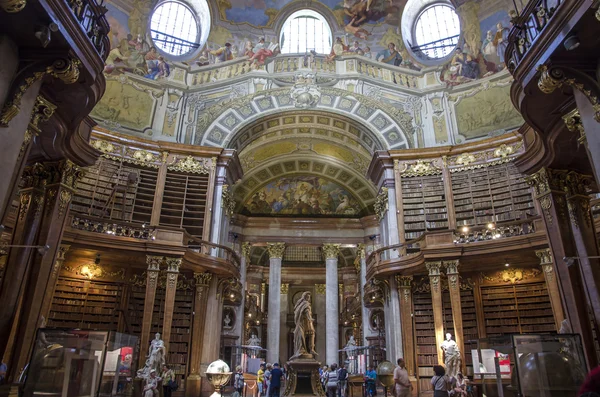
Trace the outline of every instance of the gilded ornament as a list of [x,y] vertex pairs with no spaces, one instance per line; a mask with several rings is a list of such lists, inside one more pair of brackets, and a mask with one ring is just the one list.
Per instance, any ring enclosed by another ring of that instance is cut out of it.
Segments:
[[406,276],[396,275],[395,277],[398,289],[399,288],[410,288],[413,280],[413,276]]
[[209,174],[209,167],[207,163],[208,159],[202,159],[202,161],[196,160],[190,155],[189,155],[183,159],[176,157],[172,163],[167,167],[170,170],[189,173],[202,174]]
[[315,291],[317,295],[324,295],[326,292],[326,284],[315,284]]
[[457,259],[458,260],[444,261],[443,260],[443,265],[446,269],[446,274],[458,274],[459,260]]
[[74,268],[69,266],[64,266],[64,270],[71,273],[85,277],[89,279],[99,278],[125,279],[125,269],[121,268],[115,271],[110,271],[96,264],[92,263],[93,264],[83,264],[78,266]]
[[566,126],[569,131],[575,133],[579,136],[577,141],[581,144],[587,143],[586,138],[585,130],[581,118],[578,108],[576,108],[567,114],[563,116],[563,120]]
[[472,155],[474,154],[468,153],[463,153],[456,158],[455,163],[461,165],[466,166],[476,161],[475,156]]
[[230,188],[226,183],[222,187],[222,192],[221,199],[222,197],[221,206],[224,210],[225,215],[231,219],[234,213],[235,205],[235,200],[233,199],[233,195]]
[[403,298],[405,304],[409,304],[410,302],[410,298],[411,292],[410,288],[404,288],[402,292]]
[[128,150],[127,153],[130,156],[135,160],[134,163],[142,165],[144,164],[153,162],[158,161],[158,155],[148,151],[144,150]]
[[99,140],[94,140],[90,143],[94,148],[106,154],[107,153],[113,153],[115,150],[115,146],[110,142],[103,140],[97,139]]
[[374,206],[375,213],[379,222],[384,218],[385,214],[388,210],[389,206],[388,199],[388,187],[382,187],[381,190],[377,196],[375,201]]
[[520,281],[525,280],[539,276],[541,273],[541,271],[537,269],[530,269],[526,270],[515,268],[517,269],[507,269],[490,276],[484,274],[480,274],[482,279],[488,282],[494,283],[501,282],[510,283],[514,284]]
[[494,150],[494,156],[497,157],[505,158],[514,153],[514,148],[503,143],[500,147]]
[[31,193],[27,192],[23,193],[21,193],[19,211],[19,221],[23,221],[28,211],[30,203],[31,197]]
[[212,274],[207,272],[203,272],[205,273],[194,273],[194,278],[196,286],[208,286],[212,278]]
[[457,289],[459,285],[459,277],[457,273],[455,274],[448,274],[448,283],[450,288],[453,289]]
[[540,205],[543,211],[544,211],[545,217],[549,224],[552,225],[553,221],[553,217],[551,212],[550,209],[552,206],[552,201],[548,194],[547,196],[542,197],[539,199]]
[[336,259],[337,261],[340,251],[340,244],[333,244],[327,243],[329,244],[323,244],[323,254],[326,260],[327,259]]
[[182,258],[168,257],[165,258],[165,259],[167,267],[167,272],[171,272],[176,273],[178,272],[182,262]]
[[554,279],[554,272],[553,265],[551,264],[543,264],[542,267],[544,274],[548,281],[553,281]]
[[244,242],[243,244],[242,242],[242,256],[248,261],[250,260],[250,256],[252,248],[252,243],[248,242]]
[[171,289],[176,288],[177,284],[178,272],[169,272],[167,275],[167,280],[168,288]]
[[553,264],[553,260],[552,253],[550,248],[544,248],[546,249],[536,250],[535,252],[536,256],[540,259],[540,264],[542,265]]
[[440,283],[441,277],[438,275],[433,275],[435,276],[430,276],[429,279],[431,285],[431,289],[432,291],[439,292],[440,290]]
[[163,261],[164,257],[162,256],[157,256],[147,255],[146,260],[146,262],[148,266],[148,271],[153,272],[157,272],[160,270],[160,266]]
[[44,205],[44,195],[39,193],[34,195],[34,199],[35,211],[34,216],[36,219],[39,218],[42,213],[42,212]]
[[429,276],[438,276],[441,274],[440,270],[442,265],[442,261],[437,261],[433,262],[426,262],[425,265],[428,271]]
[[283,295],[287,295],[289,291],[289,285],[288,283],[285,283],[281,284],[280,294]]
[[27,1],[25,0],[0,0],[0,8],[2,8],[5,12],[10,13],[15,13],[19,12],[23,10],[27,3]]
[[[71,84],[76,82],[79,77],[79,69],[81,62],[77,59],[72,58],[68,59],[59,59],[54,61],[52,65],[45,68],[44,70],[35,72],[30,76],[25,78],[18,88],[12,100],[8,101],[5,105],[0,115],[0,127],[7,127],[9,122],[21,111],[21,100],[26,91],[35,83],[47,75],[60,79],[66,84]],[[8,1],[6,0],[0,0],[0,7],[2,7],[2,2]],[[17,3],[18,1],[12,0],[8,0],[11,3]]]
[[58,219],[62,218],[63,216],[66,212],[70,203],[72,198],[72,194],[70,191],[62,189],[59,194]]
[[279,243],[267,243],[267,249],[269,256],[270,259],[282,259],[284,255],[285,249],[285,243],[281,242]]
[[404,177],[427,176],[441,174],[442,170],[433,164],[433,161],[418,160],[412,164],[405,164],[404,168],[405,169],[401,171],[401,175]]

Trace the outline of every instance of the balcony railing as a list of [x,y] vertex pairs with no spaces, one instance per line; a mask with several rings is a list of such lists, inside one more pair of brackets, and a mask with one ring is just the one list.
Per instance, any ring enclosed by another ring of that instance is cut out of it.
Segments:
[[223,259],[231,263],[239,270],[241,266],[240,258],[238,254],[233,250],[229,247],[205,241],[193,236],[188,236],[188,248],[196,252],[207,255]]
[[536,221],[541,217],[533,217],[528,219],[515,221],[499,224],[491,224],[473,227],[465,226],[454,232],[454,244],[464,244],[501,239],[511,237],[520,236],[535,233],[537,228]]
[[565,0],[530,0],[521,13],[512,20],[513,26],[509,35],[507,48],[505,54],[506,63],[510,72],[513,73],[519,65],[526,54],[544,30]]
[[140,225],[132,223],[108,221],[101,219],[94,219],[90,217],[85,217],[73,216],[69,224],[71,228],[90,232],[106,234],[121,237],[128,237],[145,240],[155,240],[154,228],[146,227],[145,224]]
[[110,50],[110,40],[108,36],[110,28],[105,17],[107,10],[104,6],[97,3],[96,0],[67,0],[67,3],[73,12],[76,19],[102,59],[106,59]]

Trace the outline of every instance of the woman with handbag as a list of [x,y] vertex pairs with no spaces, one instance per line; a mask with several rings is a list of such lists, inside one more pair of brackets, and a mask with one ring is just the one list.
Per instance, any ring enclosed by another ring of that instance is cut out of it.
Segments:
[[162,377],[163,391],[163,397],[171,397],[172,391],[177,389],[177,385],[175,381],[175,376],[174,371],[165,364],[163,367]]

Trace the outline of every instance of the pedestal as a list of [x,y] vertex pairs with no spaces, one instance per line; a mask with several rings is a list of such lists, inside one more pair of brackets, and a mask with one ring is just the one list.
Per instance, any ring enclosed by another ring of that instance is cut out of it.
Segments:
[[301,395],[312,395],[322,397],[326,395],[320,382],[319,371],[320,363],[313,358],[300,358],[287,362],[287,364],[290,369],[290,375],[283,394],[284,396]]

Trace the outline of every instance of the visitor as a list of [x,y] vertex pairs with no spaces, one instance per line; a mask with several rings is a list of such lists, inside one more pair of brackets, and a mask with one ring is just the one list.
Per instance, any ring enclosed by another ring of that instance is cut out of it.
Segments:
[[394,369],[393,377],[395,385],[395,397],[410,397],[411,393],[412,386],[410,382],[408,372],[405,366],[405,362],[403,358],[399,358],[397,361],[398,366]]
[[469,382],[468,378],[464,376],[460,371],[457,375],[456,379],[456,383],[453,389],[454,391],[454,395],[457,397],[467,397],[468,393],[468,382]]
[[162,376],[161,376],[163,391],[163,397],[171,397],[171,394],[176,385],[175,380],[175,376],[174,371],[165,364],[162,368]]
[[143,397],[159,397],[158,384],[161,379],[157,377],[155,369],[151,369],[149,375],[146,379],[146,383],[143,390]]
[[258,396],[263,396],[264,386],[264,379],[265,367],[266,367],[265,363],[261,363],[258,371],[257,374]]
[[338,381],[338,373],[337,371],[338,367],[336,363],[330,365],[330,372],[327,372],[327,379],[326,383],[327,389],[327,397],[337,397]]
[[234,379],[234,385],[235,393],[237,393],[237,397],[241,397],[243,396],[244,386],[245,386],[243,373],[242,368],[240,365],[236,366],[236,373]]
[[445,374],[445,370],[443,366],[439,365],[434,365],[433,369],[435,376],[431,379],[431,383],[434,391],[433,397],[449,397],[448,391],[448,387],[450,380]]
[[271,377],[269,389],[269,397],[280,397],[281,379],[283,376],[283,372],[280,368],[279,363],[274,363],[271,372]]
[[329,369],[327,365],[324,365],[321,370],[321,374],[320,378],[321,384],[324,390],[327,390],[326,381],[327,383],[327,374],[329,370]]
[[266,369],[264,375],[264,380],[265,384],[264,388],[266,396],[270,396],[269,385],[270,387],[271,375],[272,367],[271,363],[267,363],[266,365]]
[[365,387],[366,387],[367,395],[373,397],[377,395],[376,384],[377,375],[373,365],[371,365],[366,372]]
[[7,370],[7,366],[3,361],[0,365],[0,385],[4,384]]
[[584,382],[579,390],[579,397],[600,397],[600,365],[589,372]]
[[340,369],[338,371],[338,396],[342,397],[346,397],[347,386],[348,374],[347,366],[346,364],[342,364]]

